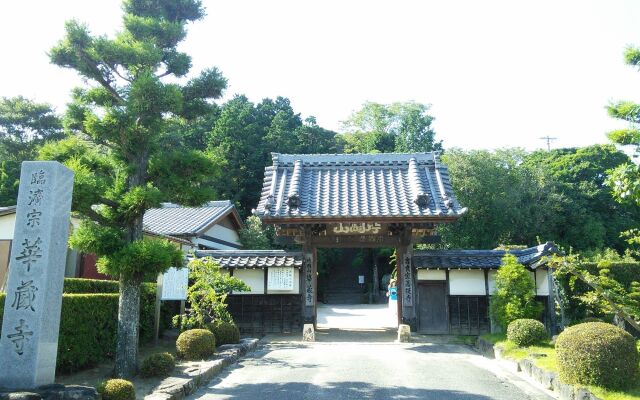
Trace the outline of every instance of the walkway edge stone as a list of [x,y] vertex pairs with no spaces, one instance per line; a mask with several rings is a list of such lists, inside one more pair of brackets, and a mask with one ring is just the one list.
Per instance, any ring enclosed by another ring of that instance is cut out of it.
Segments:
[[260,339],[242,339],[239,344],[225,345],[218,347],[217,352],[223,351],[226,353],[223,357],[216,359],[202,362],[201,364],[188,369],[182,376],[176,377],[170,377],[164,380],[155,391],[143,398],[146,400],[180,400],[193,393],[200,387],[204,385],[230,365],[234,363],[241,357],[255,350]]
[[548,390],[550,390],[557,394],[560,400],[603,400],[596,396],[586,388],[563,383],[560,380],[557,373],[545,370],[535,365],[533,360],[525,359],[518,361],[503,357],[501,347],[497,346],[479,336],[476,342],[476,350],[482,355],[488,358],[505,361],[517,372],[523,372],[536,382]]

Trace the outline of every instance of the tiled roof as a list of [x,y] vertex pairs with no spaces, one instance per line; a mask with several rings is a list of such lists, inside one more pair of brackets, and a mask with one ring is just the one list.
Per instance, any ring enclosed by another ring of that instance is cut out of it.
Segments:
[[199,250],[195,252],[197,258],[207,257],[211,257],[219,263],[224,268],[254,268],[277,267],[302,267],[303,257],[302,252],[286,252],[283,250]]
[[261,198],[255,214],[266,220],[314,219],[335,217],[356,219],[373,218],[383,219],[403,217],[409,219],[452,219],[465,212],[454,196],[446,167],[440,163],[437,153],[400,154],[396,153],[366,154],[288,155],[272,153],[273,165],[266,168]]
[[[413,252],[413,262],[416,268],[468,268],[495,269],[500,267],[502,258],[506,252],[505,250],[425,250]],[[509,250],[510,253],[516,256],[518,262],[528,267],[535,267],[537,263],[543,257],[557,251],[556,247],[551,241],[544,244],[526,249],[514,250]]]
[[223,201],[209,202],[206,206],[200,207],[183,207],[167,204],[162,208],[156,208],[147,210],[144,215],[143,224],[145,230],[153,233],[167,235],[194,235],[199,234],[235,207],[229,200]]

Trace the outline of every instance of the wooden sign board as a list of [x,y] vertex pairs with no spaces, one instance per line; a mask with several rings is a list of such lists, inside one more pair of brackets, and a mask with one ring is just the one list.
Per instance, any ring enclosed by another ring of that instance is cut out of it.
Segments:
[[294,289],[294,267],[269,267],[267,277],[267,290],[275,290],[288,291]]
[[188,278],[188,274],[189,272],[187,267],[179,268],[171,267],[168,271],[163,274],[162,283],[162,289],[161,300],[187,300]]

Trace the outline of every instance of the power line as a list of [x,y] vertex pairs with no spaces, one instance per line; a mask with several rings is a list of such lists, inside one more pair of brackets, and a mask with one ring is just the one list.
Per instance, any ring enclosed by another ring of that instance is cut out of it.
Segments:
[[555,137],[545,136],[538,139],[543,140],[545,140],[547,144],[548,151],[550,151],[550,145],[552,141],[557,140],[557,138]]

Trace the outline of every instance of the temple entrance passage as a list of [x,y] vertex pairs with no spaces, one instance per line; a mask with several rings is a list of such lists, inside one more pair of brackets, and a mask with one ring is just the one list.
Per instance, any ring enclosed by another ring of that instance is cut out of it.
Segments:
[[395,310],[390,309],[387,304],[361,304],[341,305],[323,304],[319,303],[317,310],[317,329],[324,329],[370,330],[377,329],[397,328],[397,316]]
[[418,296],[421,306],[418,313],[419,332],[427,334],[445,334],[449,333],[447,313],[447,303],[446,282],[430,282],[428,283],[420,283],[418,286]]

